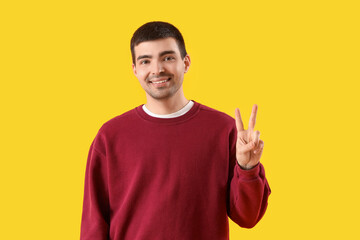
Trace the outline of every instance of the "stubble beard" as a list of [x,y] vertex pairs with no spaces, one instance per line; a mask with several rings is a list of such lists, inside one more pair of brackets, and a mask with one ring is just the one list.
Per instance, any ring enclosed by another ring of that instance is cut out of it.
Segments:
[[176,89],[173,87],[169,88],[171,89],[162,89],[160,88],[156,90],[147,89],[146,93],[152,97],[152,98],[160,100],[160,99],[164,99],[169,98],[175,94],[178,89]]
[[[168,87],[160,87],[154,90],[150,89],[154,86],[150,86],[145,90],[149,96],[150,95],[153,98],[158,100],[170,98],[171,97],[180,89],[181,85],[181,84],[179,85],[175,85]],[[174,79],[170,80],[173,81],[173,80]]]

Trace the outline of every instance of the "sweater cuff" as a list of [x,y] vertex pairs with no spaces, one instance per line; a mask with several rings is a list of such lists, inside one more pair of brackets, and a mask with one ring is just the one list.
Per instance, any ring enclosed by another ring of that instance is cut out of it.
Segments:
[[250,180],[254,179],[258,177],[260,172],[260,162],[255,166],[251,169],[247,170],[241,168],[238,162],[236,160],[236,174],[238,178],[245,180]]

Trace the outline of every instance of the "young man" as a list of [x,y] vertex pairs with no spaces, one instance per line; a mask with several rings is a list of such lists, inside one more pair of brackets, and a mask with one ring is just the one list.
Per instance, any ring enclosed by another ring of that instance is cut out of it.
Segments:
[[132,68],[146,94],[147,102],[104,123],[98,132],[90,147],[86,168],[81,233],[81,240],[138,240],[142,239],[215,240],[229,239],[228,216],[241,227],[250,228],[256,225],[266,211],[268,197],[271,191],[266,179],[263,165],[259,162],[264,143],[259,138],[259,131],[254,131],[257,108],[254,104],[247,131],[244,129],[239,109],[235,111],[236,120],[226,114],[191,100],[185,99],[182,86],[183,78],[190,65],[190,58],[186,51],[183,38],[177,28],[166,22],[149,22],[140,27],[134,34],[131,40],[131,49],[133,61]]

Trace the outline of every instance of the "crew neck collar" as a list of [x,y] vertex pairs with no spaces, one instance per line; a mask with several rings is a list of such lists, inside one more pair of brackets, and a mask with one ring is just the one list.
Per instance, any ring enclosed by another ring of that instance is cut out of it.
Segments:
[[194,103],[190,110],[189,110],[184,114],[180,116],[169,118],[160,118],[152,116],[146,113],[143,108],[143,104],[142,104],[135,108],[137,114],[142,118],[148,121],[150,121],[156,123],[177,123],[185,121],[193,117],[199,110],[200,103],[197,102],[191,99],[190,101],[191,101]]

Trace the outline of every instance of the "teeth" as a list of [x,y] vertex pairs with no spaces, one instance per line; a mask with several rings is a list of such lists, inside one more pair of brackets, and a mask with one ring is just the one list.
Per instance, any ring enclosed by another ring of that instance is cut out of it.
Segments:
[[165,80],[161,81],[153,82],[154,83],[158,84],[156,83],[162,83],[167,81],[169,80]]

